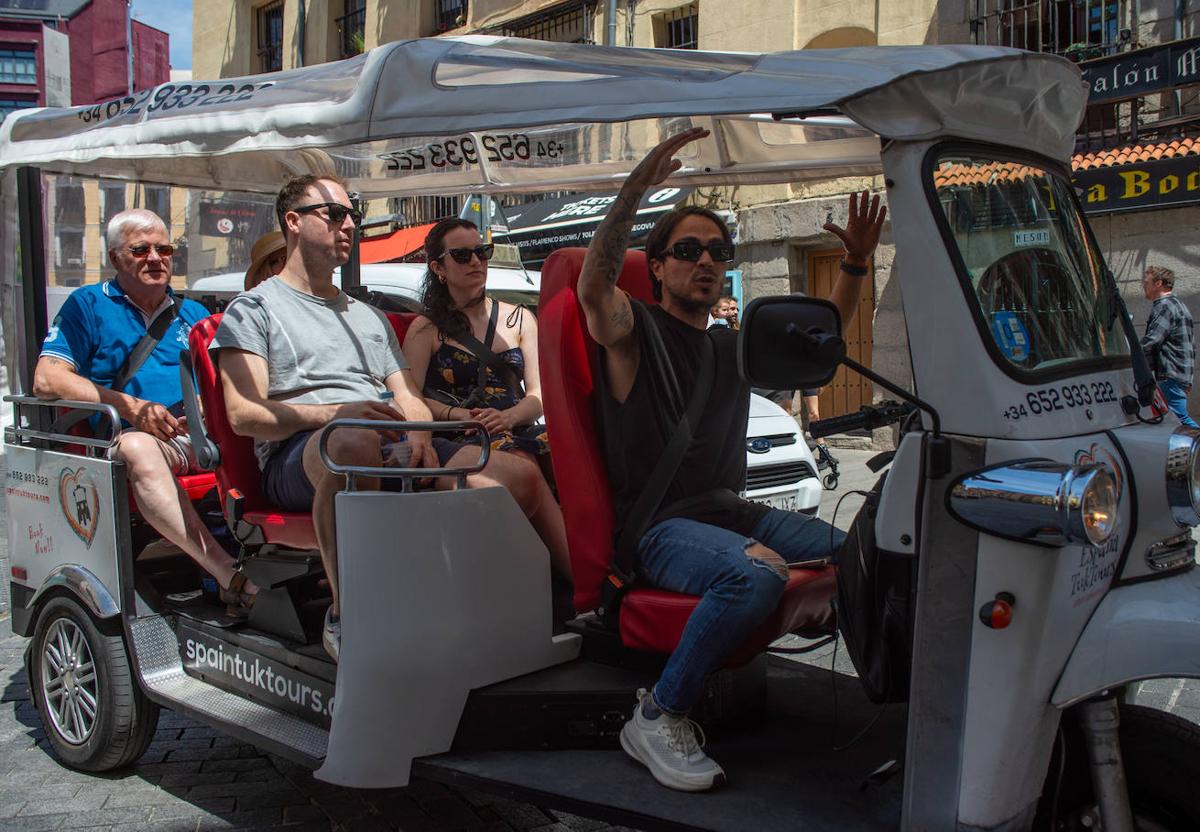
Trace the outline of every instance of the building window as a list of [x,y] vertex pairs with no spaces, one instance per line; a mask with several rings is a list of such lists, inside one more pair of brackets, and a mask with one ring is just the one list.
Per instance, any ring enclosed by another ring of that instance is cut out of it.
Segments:
[[0,83],[25,84],[37,84],[37,71],[35,53],[31,50],[13,49],[0,49]]
[[403,216],[402,224],[407,226],[432,223],[444,218],[458,216],[462,206],[462,198],[458,196],[420,196],[412,197],[393,198],[389,207],[391,213]]
[[21,109],[37,107],[38,105],[35,100],[0,98],[0,121],[11,112]]
[[54,221],[57,228],[83,228],[86,222],[85,217],[84,191],[80,182],[69,177],[62,177],[57,180],[55,188],[55,204]]
[[336,20],[339,35],[340,51],[340,58],[346,58],[361,54],[365,49],[365,19],[366,15],[365,0],[344,0],[344,14]]
[[576,0],[576,2],[567,2],[538,13],[510,21],[488,30],[488,33],[499,34],[506,36],[567,43],[594,43],[593,31],[596,3],[591,0]]
[[698,5],[693,3],[669,12],[661,16],[655,25],[656,46],[660,48],[685,49],[698,49]]
[[465,25],[467,20],[468,4],[467,0],[435,0],[435,32],[442,32],[448,31]]
[[277,0],[257,9],[257,42],[260,65],[259,72],[280,71],[283,66],[283,24],[284,4],[283,0]]
[[115,215],[126,209],[126,187],[123,183],[103,182],[100,185],[101,219],[102,229],[106,229],[109,222]]
[[972,0],[970,25],[976,43],[1008,46],[1028,50],[1061,54],[1076,60],[1086,60],[1114,53],[1129,36],[1127,28],[1123,39],[1121,21],[1127,0]]
[[145,208],[161,218],[169,229],[171,222],[171,189],[168,187],[145,185],[143,195]]
[[84,244],[84,235],[82,231],[74,231],[60,230],[57,235],[55,266],[58,273],[56,282],[60,285],[82,285],[85,265]]

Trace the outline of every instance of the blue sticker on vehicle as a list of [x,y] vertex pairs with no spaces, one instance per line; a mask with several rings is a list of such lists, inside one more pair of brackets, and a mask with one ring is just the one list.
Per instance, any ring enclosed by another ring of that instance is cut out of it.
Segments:
[[1025,361],[1029,354],[1029,338],[1026,328],[1016,313],[1011,311],[999,311],[992,314],[992,327],[994,340],[1008,359],[1015,362]]

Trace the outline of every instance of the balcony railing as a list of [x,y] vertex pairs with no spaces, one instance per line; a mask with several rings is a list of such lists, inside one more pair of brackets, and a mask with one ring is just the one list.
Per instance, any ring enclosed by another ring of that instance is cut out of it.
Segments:
[[365,46],[365,27],[366,11],[365,7],[350,12],[336,19],[336,24],[339,32],[340,58],[347,58],[363,53]]
[[464,26],[467,20],[468,6],[467,0],[436,0],[435,28],[439,33]]
[[1008,46],[1027,50],[1060,54],[1077,61],[1101,57],[1114,53],[1131,39],[1130,30],[1125,22],[1128,18],[1128,0],[966,0],[970,17],[970,28],[977,44]]

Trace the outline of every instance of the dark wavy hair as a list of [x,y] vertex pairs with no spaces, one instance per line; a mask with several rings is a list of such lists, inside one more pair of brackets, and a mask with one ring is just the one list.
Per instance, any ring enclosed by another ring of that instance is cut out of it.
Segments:
[[[437,328],[440,336],[444,339],[450,337],[455,338],[470,331],[470,325],[463,311],[455,306],[447,285],[439,279],[430,266],[446,252],[445,237],[454,229],[463,228],[479,231],[477,225],[469,220],[452,217],[439,220],[427,234],[424,244],[428,266],[422,288],[422,302],[425,313]],[[485,295],[481,294],[471,305],[481,302]]]
[[[698,216],[708,219],[718,227],[725,243],[732,244],[732,236],[725,222],[714,211],[701,206],[688,205],[675,208],[659,217],[647,238],[645,248],[647,260],[661,260],[666,257],[667,243],[676,226],[685,218],[691,216]],[[661,283],[650,270],[649,275],[655,300],[661,302],[663,293]]]

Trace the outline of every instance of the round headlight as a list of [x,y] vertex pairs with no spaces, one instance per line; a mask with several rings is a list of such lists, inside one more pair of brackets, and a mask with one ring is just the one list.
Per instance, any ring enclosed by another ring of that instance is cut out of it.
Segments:
[[1166,468],[1166,486],[1168,503],[1174,520],[1181,526],[1200,526],[1200,431],[1180,426],[1169,438]]
[[1109,539],[1115,530],[1117,522],[1118,494],[1115,480],[1108,470],[1102,468],[1094,471],[1090,477],[1083,491],[1080,508],[1083,530],[1088,540],[1094,545],[1101,545]]

